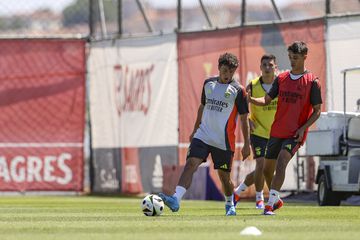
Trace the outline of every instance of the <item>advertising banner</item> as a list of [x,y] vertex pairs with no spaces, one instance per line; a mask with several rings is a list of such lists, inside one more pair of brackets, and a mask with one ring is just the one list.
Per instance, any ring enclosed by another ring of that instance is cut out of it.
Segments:
[[85,113],[85,42],[81,40],[34,40],[0,40],[1,51],[0,60],[0,105],[1,109],[0,122],[0,190],[5,191],[56,191],[60,190],[73,191],[81,191],[83,187],[83,148]]
[[[193,130],[201,97],[201,93],[204,80],[212,76],[218,75],[217,61],[220,55],[226,52],[230,52],[236,55],[240,59],[240,64],[235,74],[234,78],[245,86],[254,78],[258,77],[261,73],[260,68],[260,60],[263,54],[267,53],[276,55],[280,72],[290,70],[287,48],[293,41],[302,41],[306,42],[309,49],[305,67],[319,77],[322,86],[323,110],[326,108],[326,63],[324,39],[324,20],[310,20],[312,21],[277,24],[270,24],[204,32],[180,33],[178,37],[179,79],[179,162],[184,165],[186,156],[186,150],[189,145],[189,137]],[[242,136],[239,122],[236,130],[237,142],[234,160],[240,160],[241,156],[240,152],[242,144]],[[219,188],[222,186],[211,169],[209,174],[213,174],[213,178]],[[290,174],[293,178],[286,178],[293,181],[296,176],[295,172]],[[293,184],[284,183],[290,187],[288,188],[293,188]]]
[[94,148],[165,146],[178,145],[178,113],[177,68],[176,35],[166,35],[166,36],[112,41],[105,41],[93,43],[89,60],[90,78],[90,93],[92,132],[92,143]]
[[[92,144],[94,154],[93,165],[94,192],[118,192],[134,194],[145,192],[161,192],[163,177],[162,167],[167,164],[172,165],[177,165],[178,125],[178,86],[176,34],[162,36],[133,39],[123,39],[115,41],[104,41],[92,43],[89,61],[90,77],[90,101]],[[97,177],[102,172],[109,173],[108,185],[103,185],[106,181]]]

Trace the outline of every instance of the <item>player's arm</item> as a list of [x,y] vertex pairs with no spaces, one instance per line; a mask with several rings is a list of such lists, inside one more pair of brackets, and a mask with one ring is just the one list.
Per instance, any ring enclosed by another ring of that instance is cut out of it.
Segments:
[[[250,117],[248,117],[249,125],[250,132],[253,132],[255,128],[255,124]],[[252,83],[251,80],[246,89],[246,90],[249,95],[253,94],[252,93]],[[251,112],[250,103],[248,99],[248,101],[248,107]]]
[[247,95],[245,91],[241,89],[239,91],[235,101],[236,106],[240,115],[240,117],[242,132],[244,141],[244,145],[242,149],[242,155],[244,161],[250,154],[250,134],[248,118],[249,108],[248,106]]
[[272,100],[272,98],[267,94],[263,97],[257,98],[249,97],[249,102],[256,105],[261,106],[265,106],[269,104]]
[[297,137],[296,141],[298,142],[302,142],[304,134],[305,131],[320,117],[321,111],[322,98],[321,97],[321,88],[319,83],[316,79],[312,84],[310,96],[310,101],[312,105],[313,109],[313,111],[309,118],[304,125],[297,130],[295,134],[295,137]]
[[200,104],[198,109],[197,116],[194,126],[193,132],[191,134],[189,138],[190,143],[195,133],[199,127],[200,126],[203,112],[204,106],[203,104]]
[[248,118],[248,113],[244,113],[246,114],[241,114],[240,117],[242,132],[244,140],[244,145],[242,149],[242,156],[244,161],[250,154],[250,130]]
[[189,138],[190,143],[194,135],[199,127],[200,126],[203,113],[204,108],[206,103],[206,97],[204,88],[203,86],[201,97],[201,102],[199,106],[196,119],[193,130]]
[[267,94],[263,97],[257,98],[253,98],[251,95],[251,91],[249,95],[249,91],[248,93],[248,101],[253,104],[260,106],[264,106],[270,104],[270,103],[273,99],[277,97],[279,91],[279,87],[278,78],[276,78],[268,94]]

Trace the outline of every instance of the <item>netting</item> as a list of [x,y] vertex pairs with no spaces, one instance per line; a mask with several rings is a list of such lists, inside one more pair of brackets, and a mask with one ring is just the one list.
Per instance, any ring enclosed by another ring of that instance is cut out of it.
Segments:
[[0,57],[0,106],[1,110],[0,121],[0,191],[65,190],[81,191],[83,186],[83,152],[85,101],[85,42],[81,40],[67,40],[21,39],[17,40],[9,39],[0,41],[1,52]]
[[82,136],[78,129],[83,129],[84,101],[84,56],[81,41],[57,41],[35,40],[31,41],[21,40],[4,40],[0,42],[1,53],[0,60],[1,70],[0,79],[1,95],[0,136],[1,142],[17,143],[30,142],[82,142]]
[[[155,33],[161,32],[166,33],[172,32],[178,28],[177,9],[178,0],[121,0],[74,0],[19,0],[15,1],[0,1],[0,36],[24,36],[28,37],[37,36],[66,36],[70,34],[80,34],[87,37],[90,33],[90,21],[92,18],[92,36],[103,37],[110,37],[119,34],[133,35],[142,34],[150,32]],[[232,27],[241,25],[242,1],[236,0],[182,0],[181,21],[181,31],[197,31],[205,29]],[[283,21],[306,19],[325,16],[326,11],[326,0],[273,0]],[[279,20],[271,0],[253,0],[246,2],[245,24]],[[360,2],[356,0],[344,0],[340,1],[330,0],[330,12],[336,14],[344,14],[360,12]],[[121,16],[119,21],[119,2],[122,6]],[[90,3],[93,4],[90,13]]]

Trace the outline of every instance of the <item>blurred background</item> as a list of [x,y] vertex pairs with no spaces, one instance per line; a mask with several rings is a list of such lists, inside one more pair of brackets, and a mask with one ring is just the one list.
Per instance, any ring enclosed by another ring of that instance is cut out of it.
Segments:
[[[359,0],[254,0],[250,1],[234,0],[204,0],[200,1],[196,0],[68,0],[53,1],[49,0],[23,0],[13,1],[1,0],[0,5],[0,34],[4,37],[15,36],[38,37],[47,37],[75,35],[101,37],[108,37],[119,34],[130,35],[135,35],[147,33],[167,33],[172,32],[180,27],[182,31],[195,31],[218,28],[224,28],[246,24],[258,24],[262,22],[277,21],[285,21],[307,19],[322,17],[328,14],[346,14],[360,12]],[[178,23],[178,5],[179,1],[181,9],[181,19]]]
[[[357,112],[360,104],[358,75],[349,75],[345,105],[341,69],[359,65],[360,53],[360,0],[112,0],[0,0],[0,191],[4,193],[53,192],[64,194],[93,193],[142,194],[151,192],[172,191],[183,168],[189,143],[188,139],[193,127],[204,79],[217,74],[217,58],[223,52],[233,52],[241,61],[234,78],[244,85],[260,74],[259,60],[264,53],[275,53],[281,71],[289,70],[286,46],[297,39],[307,42],[310,50],[307,66],[321,79],[323,102],[322,111],[344,111]],[[319,157],[306,157],[305,147],[287,169],[287,175],[283,189],[290,192],[314,191]],[[194,176],[194,183],[186,198],[197,199],[222,199],[221,187],[210,160]],[[243,142],[239,126],[236,131],[237,139],[232,178],[238,185],[255,166],[252,160],[240,161]],[[254,189],[250,187],[243,197],[254,197]]]

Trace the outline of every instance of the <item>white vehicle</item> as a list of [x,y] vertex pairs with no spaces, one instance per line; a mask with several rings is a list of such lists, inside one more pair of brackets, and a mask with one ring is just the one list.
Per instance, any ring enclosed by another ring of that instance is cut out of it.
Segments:
[[355,194],[360,194],[360,112],[346,112],[346,76],[348,72],[360,71],[360,66],[343,70],[344,98],[344,112],[323,112],[317,122],[317,130],[309,132],[305,147],[307,156],[319,156],[320,160],[316,178],[316,182],[318,185],[318,202],[320,206],[332,205],[336,206],[340,205],[341,201]]

